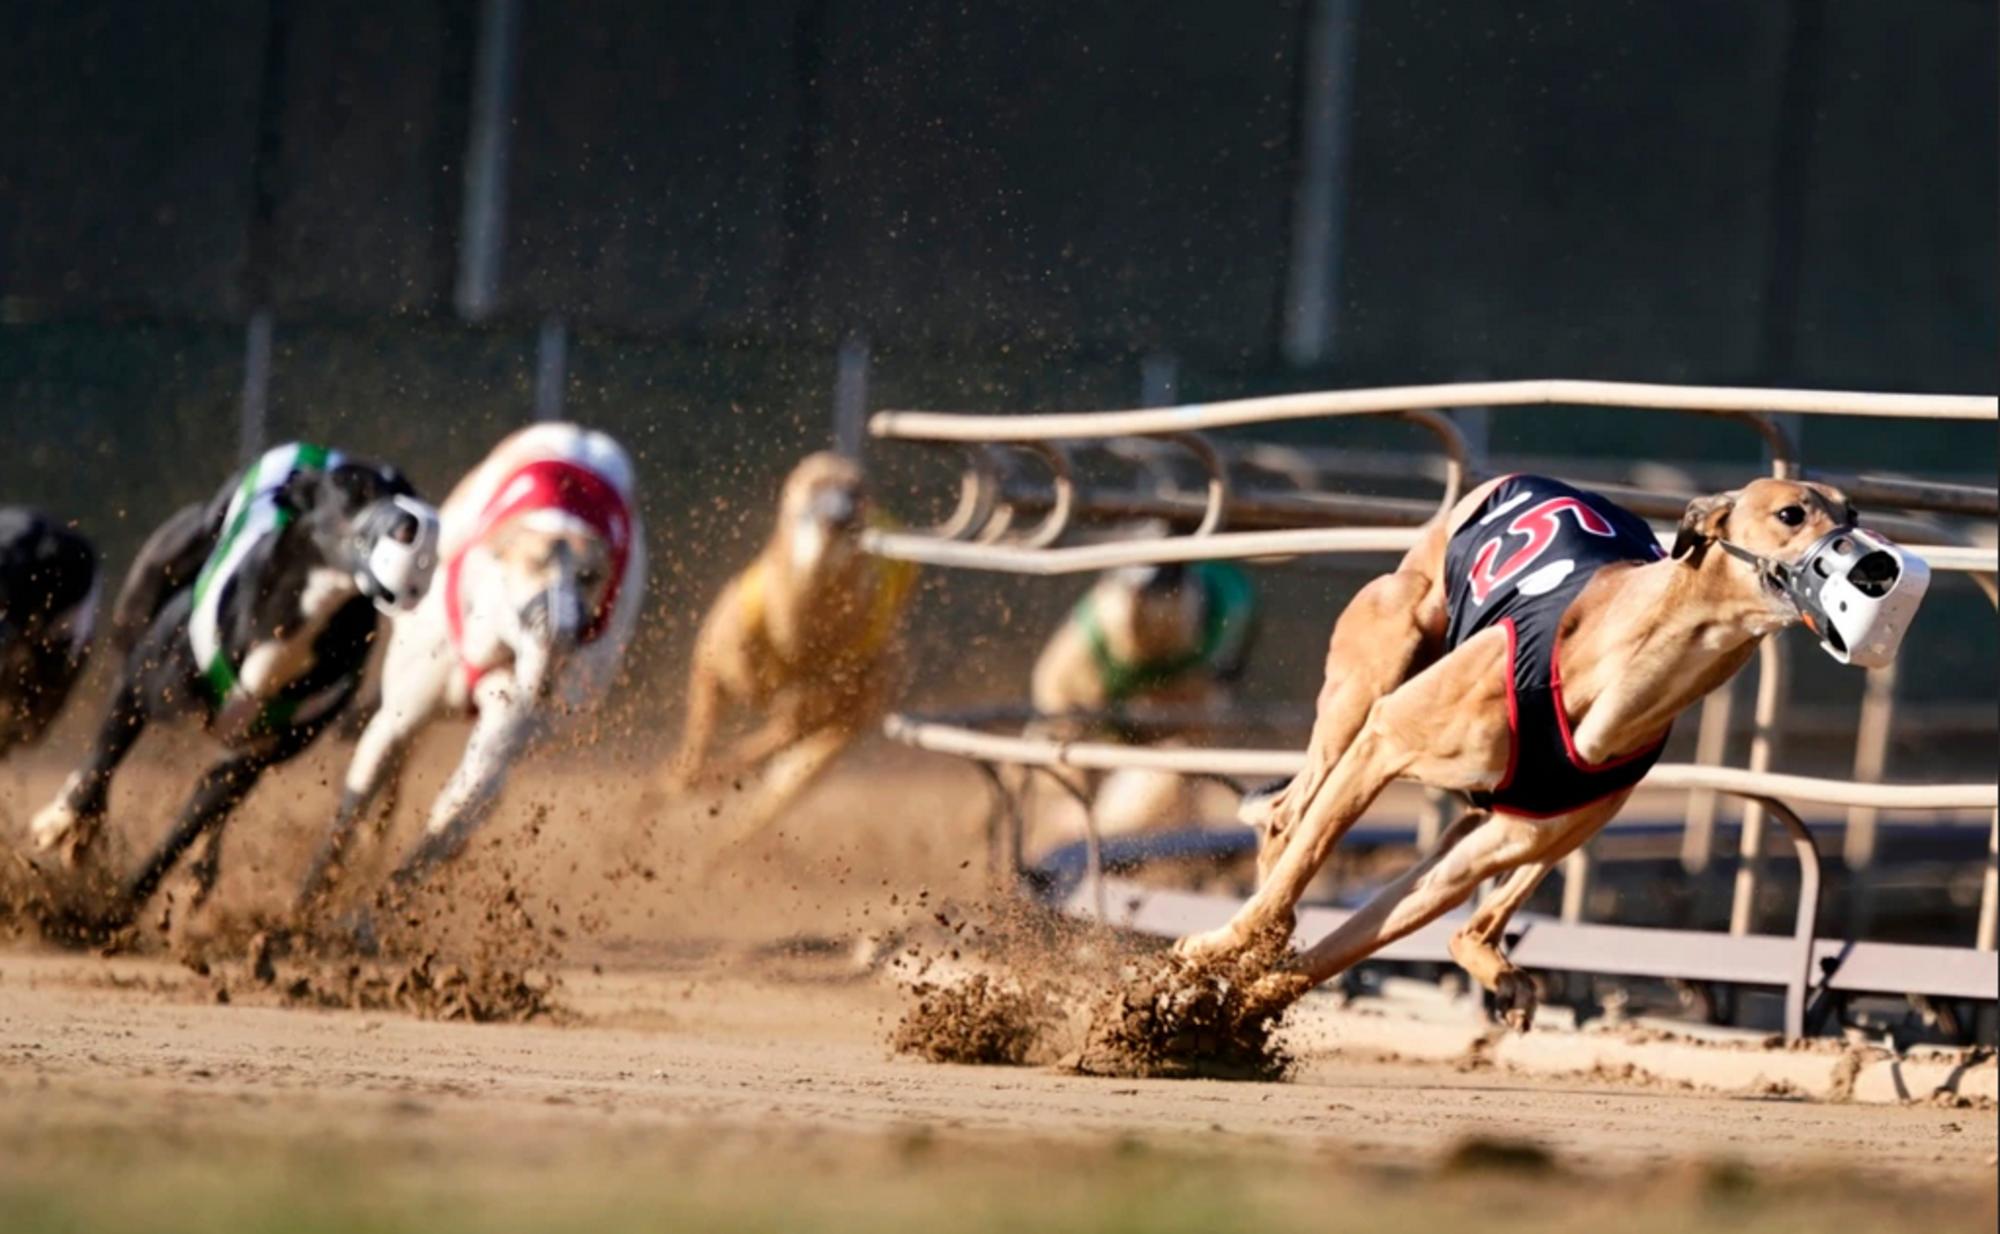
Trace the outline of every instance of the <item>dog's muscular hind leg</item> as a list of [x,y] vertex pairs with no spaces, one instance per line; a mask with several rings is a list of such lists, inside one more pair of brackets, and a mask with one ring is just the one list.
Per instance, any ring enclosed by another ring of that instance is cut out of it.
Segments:
[[1338,618],[1330,643],[1305,766],[1278,795],[1246,809],[1242,821],[1257,827],[1261,835],[1258,868],[1260,881],[1267,879],[1285,851],[1299,819],[1355,739],[1375,703],[1395,690],[1434,654],[1445,632],[1442,596],[1431,574],[1411,563],[1396,573],[1379,577],[1364,587]]

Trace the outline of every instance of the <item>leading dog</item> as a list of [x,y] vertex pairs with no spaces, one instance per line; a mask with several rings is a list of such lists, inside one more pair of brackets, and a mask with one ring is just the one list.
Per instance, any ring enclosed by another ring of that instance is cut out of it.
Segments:
[[417,611],[396,621],[383,662],[381,704],[362,734],[344,780],[338,812],[301,888],[301,905],[308,908],[330,890],[358,825],[397,778],[412,740],[438,715],[475,713],[474,726],[458,766],[433,804],[422,835],[391,876],[394,883],[410,885],[459,852],[497,804],[511,766],[549,732],[558,713],[582,714],[596,705],[613,681],[636,624],[648,579],[643,529],[635,507],[633,467],[625,451],[608,435],[572,424],[546,422],[509,435],[459,483],[443,505],[442,568]]
[[229,814],[266,770],[303,752],[353,698],[364,672],[379,613],[413,606],[427,586],[436,561],[438,517],[395,468],[348,458],[324,447],[298,443],[271,448],[204,504],[185,507],[146,540],[114,604],[114,633],[126,655],[120,677],[86,761],[30,823],[38,849],[60,849],[72,865],[92,843],[103,823],[114,773],[148,723],[171,718],[197,718],[232,751],[203,774],[170,831],[103,916],[106,926],[128,922],[191,844],[209,840],[194,868],[197,900],[206,895],[218,873],[219,835]]
[[86,662],[97,608],[100,575],[97,553],[87,538],[38,512],[19,507],[0,507],[0,757],[16,746],[38,742],[59,712]]
[[1516,475],[1485,483],[1429,527],[1395,572],[1372,581],[1349,604],[1334,628],[1305,767],[1274,797],[1246,802],[1243,817],[1261,830],[1261,885],[1225,927],[1179,940],[1177,951],[1192,958],[1231,957],[1282,943],[1292,932],[1295,904],[1343,834],[1391,780],[1401,776],[1470,795],[1485,810],[1460,820],[1428,855],[1327,936],[1257,980],[1252,1001],[1277,1007],[1465,901],[1485,879],[1501,880],[1450,941],[1452,957],[1489,992],[1510,1024],[1526,1028],[1535,1007],[1535,987],[1498,950],[1503,927],[1551,868],[1612,820],[1656,758],[1676,716],[1742,668],[1763,638],[1802,622],[1840,662],[1876,666],[1892,659],[1929,581],[1923,561],[1863,528],[1842,492],[1822,484],[1766,479],[1689,504],[1667,555],[1642,520],[1602,497],[1543,477]]
[[[679,792],[706,780],[726,780],[766,766],[782,753],[743,831],[775,815],[808,786],[855,737],[884,714],[902,680],[903,652],[900,625],[916,576],[914,566],[873,556],[861,548],[861,533],[879,521],[857,463],[823,451],[802,459],[783,483],[774,532],[754,561],[725,585],[701,624],[692,656],[683,739],[667,773],[668,788]],[[718,759],[711,754],[726,704],[761,711],[764,719]]]

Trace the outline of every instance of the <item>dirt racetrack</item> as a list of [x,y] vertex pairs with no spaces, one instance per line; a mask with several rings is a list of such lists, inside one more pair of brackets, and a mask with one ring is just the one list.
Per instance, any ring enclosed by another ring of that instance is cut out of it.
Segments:
[[[0,950],[0,1230],[48,1229],[991,1228],[1357,1229],[1476,1220],[1482,1229],[1994,1228],[1996,1121],[1991,1109],[1887,1108],[1711,1096],[1597,1081],[1560,1082],[1302,1051],[1295,1077],[1279,1084],[1085,1079],[1042,1068],[943,1067],[894,1056],[884,1043],[910,997],[900,985],[854,962],[857,938],[978,895],[976,779],[870,751],[778,829],[716,853],[729,815],[653,801],[627,769],[555,763],[527,779],[467,878],[506,869],[542,935],[560,933],[547,955],[559,1016],[485,1025],[292,1005],[284,984],[241,979],[223,958],[202,975],[146,932],[132,954],[106,958],[21,939]],[[232,836],[218,916],[254,915],[281,902],[327,794],[328,760],[260,793]],[[58,768],[9,768],[4,801],[9,839]],[[141,833],[163,774],[154,762],[117,799]],[[434,756],[406,801],[423,801],[441,766]]]

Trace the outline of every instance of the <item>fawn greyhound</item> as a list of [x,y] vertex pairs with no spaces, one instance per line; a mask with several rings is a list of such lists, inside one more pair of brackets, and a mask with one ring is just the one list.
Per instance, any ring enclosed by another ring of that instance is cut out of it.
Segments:
[[[877,518],[855,462],[824,451],[802,459],[783,483],[774,533],[752,563],[725,585],[700,627],[693,653],[683,737],[667,777],[671,790],[741,775],[769,764],[766,785],[743,833],[777,814],[888,708],[902,675],[901,619],[915,579],[914,567],[870,556],[861,549],[861,532]],[[710,757],[724,703],[760,710],[765,718],[718,759]]]
[[1469,795],[1482,810],[1460,821],[1427,856],[1326,937],[1260,978],[1252,997],[1279,1006],[1463,902],[1487,878],[1501,881],[1450,940],[1451,953],[1517,1028],[1532,1021],[1536,991],[1497,949],[1504,925],[1552,867],[1611,820],[1658,756],[1674,717],[1741,669],[1763,637],[1803,622],[1838,661],[1871,667],[1891,660],[1929,582],[1923,561],[1864,529],[1842,492],[1822,484],[1767,479],[1689,503],[1670,554],[1663,554],[1646,523],[1604,498],[1542,477],[1516,475],[1485,483],[1430,526],[1394,573],[1377,578],[1358,593],[1335,624],[1305,767],[1274,796],[1246,799],[1241,817],[1260,830],[1260,887],[1225,927],[1180,940],[1177,951],[1197,959],[1247,951],[1290,936],[1296,902],[1340,838],[1390,781],[1400,776]]

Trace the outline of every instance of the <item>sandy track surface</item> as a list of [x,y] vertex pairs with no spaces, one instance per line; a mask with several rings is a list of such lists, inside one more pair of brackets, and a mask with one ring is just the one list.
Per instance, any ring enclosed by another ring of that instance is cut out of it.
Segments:
[[569,973],[564,996],[582,1021],[567,1025],[465,1025],[372,1014],[202,1003],[206,984],[164,963],[14,953],[0,958],[0,1108],[15,1127],[196,1118],[254,1134],[362,1135],[379,1122],[421,1120],[462,1151],[482,1138],[538,1137],[575,1126],[636,1130],[702,1126],[874,1133],[937,1126],[956,1132],[1085,1139],[1212,1137],[1234,1145],[1298,1146],[1363,1164],[1406,1165],[1432,1160],[1469,1134],[1540,1143],[1577,1169],[1621,1171],[1704,1157],[1737,1160],[1763,1170],[1830,1166],[1900,1177],[1990,1183],[1996,1136],[1992,1112],[1917,1107],[1890,1109],[1718,1097],[1581,1082],[1565,1083],[1409,1064],[1308,1057],[1295,1081],[1278,1084],[1084,1079],[1046,1070],[936,1066],[890,1056],[883,1042],[903,995],[872,980],[843,980],[844,963],[733,955],[632,972]]
[[[464,873],[467,887],[518,886],[557,976],[561,1021],[472,1025],[389,1012],[303,1009],[223,955],[230,1001],[146,931],[136,953],[107,958],[21,940],[0,945],[0,1198],[40,1206],[22,1229],[151,1229],[162,1204],[212,1234],[204,1214],[239,1186],[215,1165],[246,1160],[245,1229],[288,1229],[301,1204],[394,1204],[375,1228],[543,1228],[534,1221],[493,1224],[481,1198],[537,1188],[569,1229],[609,1196],[653,1195],[652,1207],[629,1228],[611,1211],[597,1229],[656,1228],[659,1206],[686,1203],[685,1228],[1018,1228],[1060,1197],[1077,1228],[1100,1228],[1105,1211],[1152,1214],[1132,1227],[1209,1228],[1260,1203],[1267,1229],[1374,1228],[1351,1203],[1432,1205],[1404,1212],[1411,1224],[1458,1223],[1486,1212],[1488,1182],[1451,1176],[1468,1140],[1529,1146],[1529,1165],[1506,1164],[1517,1207],[1495,1229],[1594,1230],[1622,1219],[1622,1187],[1664,1186],[1650,1228],[1685,1228],[1705,1200],[1716,1163],[1792,1186],[1736,1215],[1775,1226],[1873,1205],[1855,1228],[1992,1228],[1996,1121],[1992,1110],[1832,1105],[1339,1056],[1300,1041],[1300,1065],[1287,1083],[1097,1080],[1046,1069],[939,1066],[893,1055],[886,1042],[911,1000],[906,987],[853,961],[856,938],[928,922],[940,906],[980,919],[981,787],[964,769],[861,758],[778,826],[747,836],[729,829],[728,811],[664,802],[619,766],[546,766],[525,779]],[[280,907],[329,804],[337,747],[257,793],[232,833],[215,915],[237,922]],[[142,844],[180,793],[156,762],[123,779],[114,808],[132,845]],[[59,767],[16,765],[0,786],[0,820],[21,818],[53,787]],[[1545,1153],[1563,1173],[1561,1221],[1546,1226],[1537,1179]],[[824,1227],[797,1224],[835,1192],[862,1206]],[[984,1196],[984,1223],[939,1217],[961,1191]],[[455,1186],[454,1221],[425,1226],[422,1207]],[[449,760],[433,755],[406,800],[422,803]],[[1413,1197],[1398,1183],[1413,1170],[1443,1171]],[[466,935],[441,917],[441,960]],[[122,1186],[100,1194],[93,1181],[108,1162]],[[416,821],[406,803],[388,852]]]

